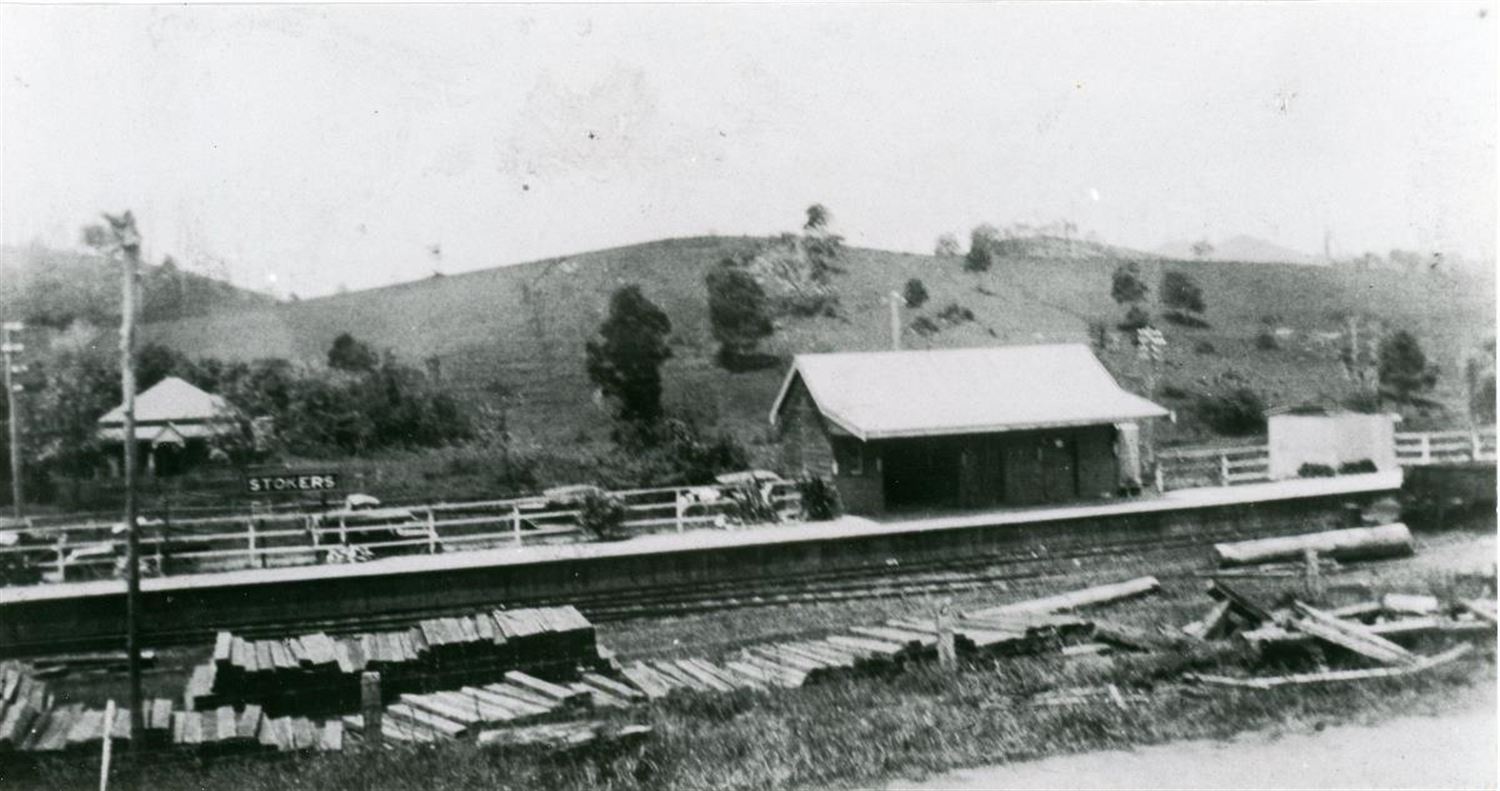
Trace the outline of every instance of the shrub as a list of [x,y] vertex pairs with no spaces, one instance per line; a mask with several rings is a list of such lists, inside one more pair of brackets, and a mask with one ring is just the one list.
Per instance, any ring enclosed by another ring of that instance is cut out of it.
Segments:
[[626,507],[617,497],[601,491],[590,491],[583,495],[578,505],[578,525],[599,540],[612,540],[623,538],[623,526],[626,515]]
[[1354,461],[1341,464],[1338,470],[1339,474],[1352,474],[1373,473],[1379,471],[1376,465],[1372,460],[1366,459]]
[[1375,414],[1380,412],[1382,405],[1378,393],[1367,390],[1362,390],[1353,393],[1344,398],[1342,403],[1347,408],[1353,411],[1366,414]]
[[920,279],[913,278],[908,280],[904,288],[903,295],[907,308],[918,309],[929,300],[929,293]]
[[974,321],[976,317],[972,310],[955,303],[950,303],[937,313],[937,317],[942,320],[954,325],[966,322]]
[[1258,433],[1264,429],[1265,423],[1264,415],[1265,405],[1260,395],[1249,387],[1238,387],[1224,394],[1199,396],[1194,406],[1203,421],[1217,433],[1230,436],[1240,436]]
[[827,521],[838,517],[842,509],[836,488],[825,479],[820,477],[806,477],[797,482],[804,518],[810,521]]
[[1150,314],[1139,306],[1132,305],[1128,310],[1124,319],[1118,326],[1120,330],[1131,333],[1144,328],[1151,326]]
[[1181,400],[1191,398],[1193,395],[1192,391],[1173,384],[1166,384],[1161,389],[1162,398]]
[[1255,344],[1258,349],[1264,351],[1272,351],[1279,349],[1279,343],[1276,336],[1272,330],[1268,329],[1262,329],[1257,334],[1255,340]]
[[1334,477],[1336,473],[1333,467],[1324,464],[1310,463],[1303,463],[1298,470],[1298,476],[1302,478],[1311,478]]
[[1215,346],[1212,342],[1205,340],[1199,340],[1194,346],[1195,353],[1202,355],[1213,355],[1217,354],[1217,350]]
[[911,329],[921,335],[926,336],[934,334],[942,329],[930,318],[925,316],[921,316],[912,321],[911,325]]

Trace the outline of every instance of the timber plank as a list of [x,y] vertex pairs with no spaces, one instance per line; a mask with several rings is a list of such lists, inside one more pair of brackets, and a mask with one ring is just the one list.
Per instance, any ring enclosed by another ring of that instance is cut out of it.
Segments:
[[640,693],[650,700],[656,700],[664,697],[672,691],[670,685],[665,684],[653,674],[643,664],[637,664],[621,668],[621,673]]
[[597,673],[586,672],[581,675],[582,680],[591,685],[609,691],[612,695],[628,700],[642,700],[647,697],[642,691]]

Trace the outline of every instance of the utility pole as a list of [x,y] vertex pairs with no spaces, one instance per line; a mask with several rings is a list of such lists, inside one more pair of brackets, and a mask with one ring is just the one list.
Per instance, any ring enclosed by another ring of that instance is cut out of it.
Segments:
[[122,255],[122,318],[120,342],[124,425],[125,525],[127,533],[127,565],[126,636],[131,708],[131,728],[130,749],[134,755],[139,756],[144,738],[144,729],[139,630],[140,589],[139,542],[135,495],[136,477],[135,397],[136,391],[134,351],[136,312],[137,272],[140,253],[140,239],[131,213],[127,212],[120,218],[106,217],[116,235]]
[[24,351],[24,345],[14,340],[13,334],[24,330],[24,323],[9,320],[0,326],[0,350],[3,354],[4,376],[8,410],[9,459],[12,489],[12,510],[14,519],[18,522],[22,519],[23,509],[22,461],[21,457],[18,402],[16,394],[22,390],[22,385],[14,381],[15,374],[24,372],[25,367],[14,362],[15,356]]
[[889,295],[891,344],[892,350],[901,350],[901,346],[902,327],[900,309],[905,297],[900,293],[892,290]]

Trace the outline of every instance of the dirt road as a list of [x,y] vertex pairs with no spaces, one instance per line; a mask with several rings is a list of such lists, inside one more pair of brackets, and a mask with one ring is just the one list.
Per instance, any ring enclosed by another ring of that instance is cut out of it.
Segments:
[[1149,747],[1131,751],[1108,751],[957,771],[934,777],[918,784],[894,783],[888,789],[976,791],[980,789],[1070,789],[1074,788],[1251,789],[1496,788],[1498,737],[1495,688],[1490,684],[1477,689],[1473,706],[1436,716],[1403,717],[1369,725],[1346,725],[1281,733],[1250,733],[1226,742],[1196,741]]

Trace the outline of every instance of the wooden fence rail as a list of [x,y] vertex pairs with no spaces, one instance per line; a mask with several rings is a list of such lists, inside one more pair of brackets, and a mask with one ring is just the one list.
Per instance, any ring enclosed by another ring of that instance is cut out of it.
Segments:
[[1395,435],[1397,461],[1404,466],[1411,466],[1446,463],[1460,463],[1496,461],[1496,428],[1491,426],[1478,429],[1425,432],[1400,432]]
[[[418,554],[500,548],[587,539],[576,507],[548,501],[544,496],[524,498],[319,513],[275,513],[178,519],[142,518],[140,543],[145,567],[149,574],[193,573],[352,561],[378,554]],[[2,530],[16,540],[0,542],[0,585],[115,577],[124,555],[125,536],[119,523],[96,521],[67,524],[49,518]],[[626,535],[714,526],[724,527],[745,518],[745,489],[733,485],[638,489],[610,493],[621,501],[626,513],[620,532]],[[764,506],[755,517],[783,522],[800,519],[801,495],[793,482],[777,482],[757,492]]]

